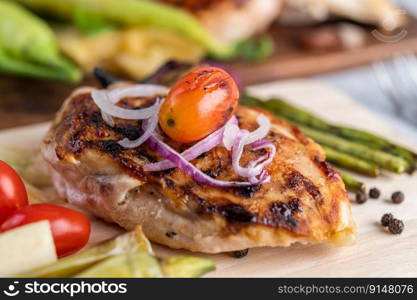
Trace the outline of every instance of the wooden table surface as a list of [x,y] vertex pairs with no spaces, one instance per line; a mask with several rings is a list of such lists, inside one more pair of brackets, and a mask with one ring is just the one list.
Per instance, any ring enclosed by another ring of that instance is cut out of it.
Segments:
[[[76,86],[65,83],[22,78],[16,78],[0,76],[0,129],[10,128],[12,127],[33,124],[51,120],[65,99]],[[95,84],[94,80],[90,79],[81,84]]]

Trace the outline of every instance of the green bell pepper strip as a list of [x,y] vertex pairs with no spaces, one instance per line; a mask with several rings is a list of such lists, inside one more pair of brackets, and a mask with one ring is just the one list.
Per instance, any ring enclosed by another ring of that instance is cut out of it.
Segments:
[[90,12],[107,20],[124,25],[150,25],[175,31],[180,33],[201,45],[208,51],[210,55],[222,59],[226,59],[235,56],[237,49],[235,44],[223,42],[215,38],[208,33],[199,22],[199,21],[190,14],[180,9],[152,1],[138,0],[126,0],[122,1],[118,0],[16,0],[28,7],[37,11],[54,15],[71,21],[77,9]]
[[10,1],[0,0],[0,72],[19,75],[50,79],[56,79],[74,82],[79,81],[81,74],[76,68],[59,55],[59,51],[54,34],[47,24],[29,12],[19,5]]

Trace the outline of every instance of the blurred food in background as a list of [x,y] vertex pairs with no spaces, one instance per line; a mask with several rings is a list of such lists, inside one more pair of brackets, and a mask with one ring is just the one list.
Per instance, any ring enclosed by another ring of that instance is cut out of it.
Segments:
[[366,31],[361,28],[360,26],[343,22],[332,25],[326,24],[313,28],[302,30],[296,38],[296,41],[302,48],[312,52],[326,52],[347,49],[357,48],[363,46],[366,42]]
[[282,13],[279,19],[281,23],[294,25],[307,24],[311,24],[324,21],[335,16],[346,18],[361,23],[370,24],[382,28],[387,27],[388,22],[391,31],[405,25],[406,21],[406,16],[400,12],[398,8],[389,0],[351,0],[347,1],[335,0],[285,0],[286,4]]
[[[74,82],[81,80],[81,71],[86,74],[91,73],[94,67],[99,66],[115,73],[137,79],[145,78],[157,70],[161,65],[173,60],[195,64],[205,59],[227,61],[257,61],[273,54],[274,47],[279,50],[285,38],[268,29],[272,26],[303,26],[303,31],[293,37],[296,44],[306,51],[323,52],[360,47],[365,44],[367,32],[360,25],[345,22],[349,20],[363,24],[370,24],[386,31],[394,31],[406,24],[406,16],[388,0],[353,0],[349,1],[325,0],[129,0],[0,0],[0,73]],[[331,20],[324,25],[309,26]],[[344,22],[333,22],[340,19]]]
[[250,37],[267,29],[278,16],[282,6],[283,0],[200,0],[160,0],[160,2],[173,5],[186,10],[195,16],[206,30],[212,35],[221,40],[234,43]]
[[74,29],[62,30],[58,32],[58,39],[62,50],[65,54],[73,59],[85,72],[90,72],[94,67],[99,66],[116,73],[121,73],[137,79],[143,78],[154,72],[158,68],[169,60],[175,60],[193,63],[197,63],[203,58],[205,53],[203,47],[193,43],[188,39],[166,30],[157,28],[137,28],[133,27],[125,29],[108,31],[97,35],[85,35]]

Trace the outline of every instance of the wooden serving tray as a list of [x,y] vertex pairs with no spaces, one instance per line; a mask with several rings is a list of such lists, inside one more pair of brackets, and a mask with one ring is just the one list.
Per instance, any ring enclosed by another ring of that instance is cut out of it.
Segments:
[[[210,255],[193,254],[209,257],[216,261],[217,270],[208,274],[207,277],[306,277],[310,276],[325,277],[417,277],[417,175],[396,175],[385,173],[377,179],[361,178],[370,187],[377,186],[382,192],[382,197],[377,200],[370,200],[361,206],[352,202],[352,208],[358,231],[358,241],[354,246],[341,248],[323,244],[311,245],[294,245],[288,248],[267,248],[251,249],[247,257],[240,259],[233,258],[226,254]],[[417,150],[417,144],[401,140],[397,132],[389,128],[363,107],[331,87],[311,81],[288,81],[290,82],[271,83],[251,88],[252,92],[260,96],[283,96],[298,105],[307,108],[333,122],[356,126],[373,131]],[[48,123],[0,131],[0,146],[12,146],[36,149],[48,127]],[[91,216],[93,225],[90,245],[124,232],[115,225],[109,225]],[[379,224],[381,216],[389,211],[405,222],[404,232],[397,236],[387,233]],[[154,244],[155,252],[161,256],[190,253],[186,251],[174,250]],[[401,204],[394,204],[388,200],[392,192],[399,190],[403,191],[407,199]]]
[[[230,64],[231,69],[240,77],[243,85],[255,84],[274,80],[308,76],[328,72],[344,69],[367,64],[377,61],[389,59],[398,54],[404,54],[417,53],[417,19],[410,17],[407,27],[387,36],[385,42],[376,38],[372,32],[376,32],[374,27],[364,27],[367,34],[365,45],[359,48],[339,50],[321,53],[315,53],[302,48],[297,43],[297,37],[304,32],[313,30],[309,27],[286,27],[277,25],[271,28],[270,35],[274,38],[276,51],[272,56],[264,61],[258,63],[238,62]],[[398,41],[394,38],[397,37]]]

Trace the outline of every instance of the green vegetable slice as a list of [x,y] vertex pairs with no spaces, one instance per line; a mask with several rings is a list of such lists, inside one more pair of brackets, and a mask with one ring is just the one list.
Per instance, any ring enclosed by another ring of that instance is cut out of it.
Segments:
[[143,26],[151,25],[176,31],[203,46],[213,55],[220,58],[226,59],[234,56],[236,50],[235,45],[220,41],[207,32],[196,18],[183,10],[177,8],[152,1],[134,0],[126,0],[122,1],[118,0],[18,0],[18,1],[39,12],[46,12],[51,14],[68,20],[72,20],[77,9],[78,10],[99,16],[105,20],[124,25]]
[[167,277],[178,278],[195,278],[200,277],[206,273],[215,270],[215,266],[212,260],[204,258],[188,256],[175,256],[163,260],[162,264],[162,268],[164,272]]
[[59,55],[59,51],[54,34],[45,22],[25,9],[15,2],[0,0],[0,72],[17,75],[30,76],[39,78],[63,80],[73,82],[79,81],[81,77],[81,73],[65,59]]

